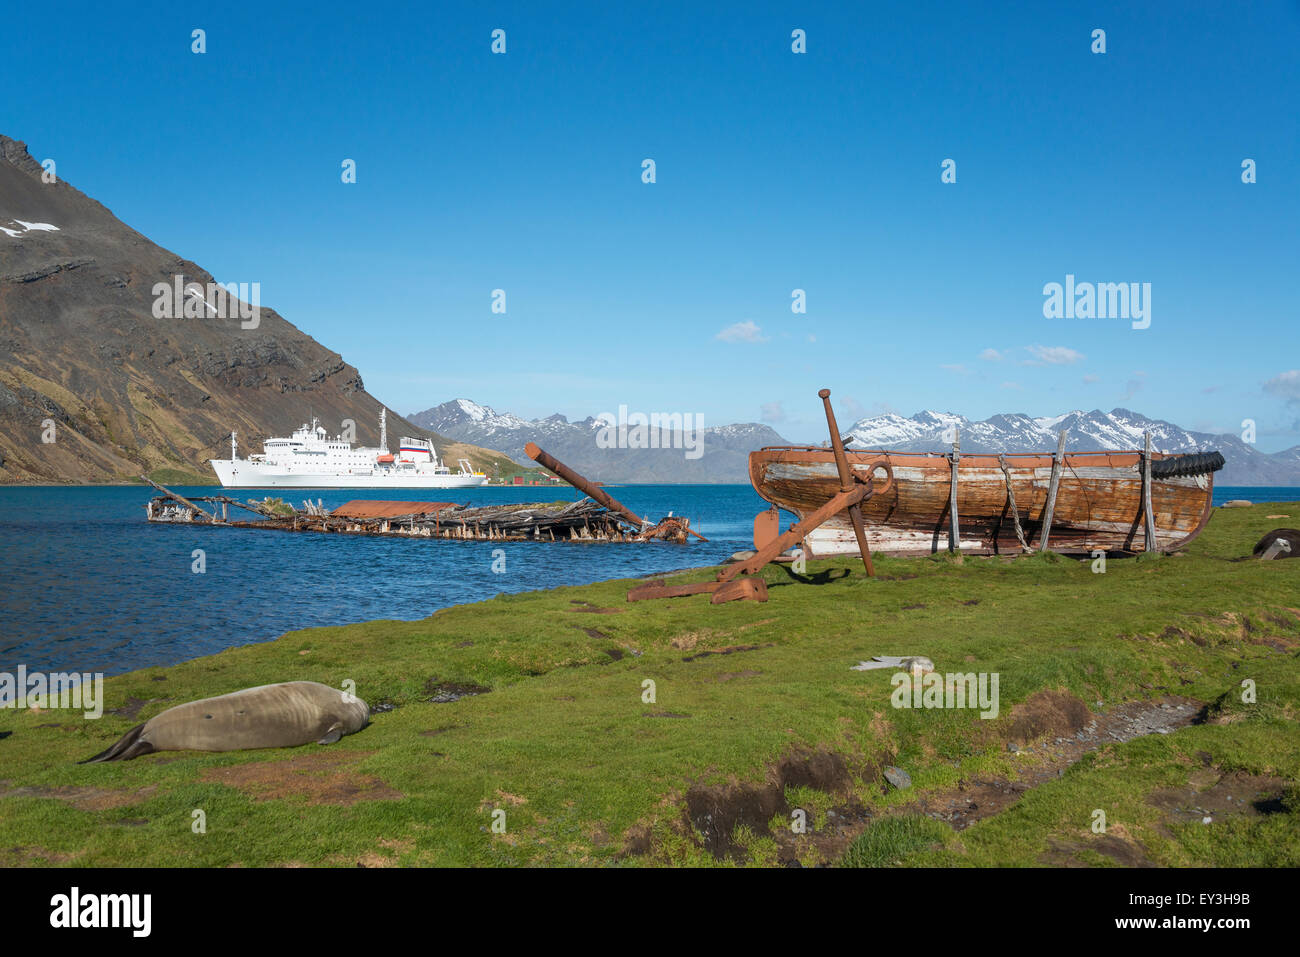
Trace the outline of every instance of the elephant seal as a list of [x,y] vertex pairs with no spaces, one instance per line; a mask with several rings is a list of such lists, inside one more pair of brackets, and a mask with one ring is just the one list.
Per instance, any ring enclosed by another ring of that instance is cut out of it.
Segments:
[[1259,559],[1300,558],[1300,530],[1281,528],[1268,532],[1256,545],[1253,550],[1253,555]]
[[296,746],[313,742],[329,744],[366,726],[370,714],[367,704],[355,696],[317,682],[295,681],[257,687],[174,706],[126,732],[113,746],[81,763],[128,760],[153,752],[171,750],[223,751]]

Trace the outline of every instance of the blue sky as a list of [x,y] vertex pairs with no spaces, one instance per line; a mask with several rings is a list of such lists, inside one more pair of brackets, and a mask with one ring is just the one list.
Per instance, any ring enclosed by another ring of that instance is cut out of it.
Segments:
[[[260,282],[263,302],[360,368],[369,391],[403,414],[462,396],[526,416],[631,410],[702,413],[706,425],[766,419],[792,440],[824,439],[817,388],[833,389],[842,422],[879,411],[949,410],[977,418],[1008,410],[1040,415],[1121,405],[1195,429],[1237,432],[1252,417],[1266,452],[1300,443],[1300,70],[1300,2],[1248,4],[782,4],[744,3],[706,11],[697,4],[170,4],[14,6],[0,44],[6,74],[0,128],[143,234],[228,281]],[[1123,319],[1045,319],[1043,287],[1070,274],[1081,281],[1151,283],[1151,328],[1136,331]],[[807,314],[790,312],[794,288],[807,290]],[[194,28],[206,29],[207,53],[190,52]],[[806,30],[807,54],[791,53],[793,29]],[[506,55],[490,52],[494,28],[506,30]],[[1258,182],[1241,183],[1243,159],[1256,160]],[[357,161],[357,183],[341,183],[343,160]],[[505,316],[489,309],[496,288],[506,290]],[[1106,53],[1090,52],[1095,28],[1106,30]],[[956,183],[941,183],[943,160],[956,161]],[[656,161],[656,183],[642,183],[643,159]]]

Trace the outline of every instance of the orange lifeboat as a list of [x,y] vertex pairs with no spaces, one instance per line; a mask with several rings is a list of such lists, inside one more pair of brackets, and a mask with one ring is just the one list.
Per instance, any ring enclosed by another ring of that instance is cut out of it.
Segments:
[[393,454],[382,454],[377,457],[377,462],[383,464],[390,464],[394,462],[395,458]]

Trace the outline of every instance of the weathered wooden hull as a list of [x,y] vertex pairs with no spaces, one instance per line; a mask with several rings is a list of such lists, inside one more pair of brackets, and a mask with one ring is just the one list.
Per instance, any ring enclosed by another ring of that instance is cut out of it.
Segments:
[[[1066,553],[1147,551],[1140,452],[1067,453],[1059,482],[1048,549]],[[849,465],[865,479],[883,461],[891,466],[895,481],[892,489],[861,504],[871,549],[888,554],[918,554],[950,549],[951,463],[942,453],[910,454],[870,451],[849,451]],[[1008,496],[1008,481],[996,454],[962,454],[958,464],[957,497],[960,551],[977,554],[1017,554],[1020,550]],[[751,453],[749,461],[751,484],[764,499],[803,518],[841,490],[832,450],[815,447],[773,447]],[[1184,547],[1203,529],[1211,512],[1213,472],[1151,480],[1156,549],[1167,551]],[[1005,460],[1022,529],[1032,548],[1039,547],[1053,464],[1052,454],[1007,454]],[[858,547],[846,514],[842,513],[808,534],[805,545],[810,557],[858,553]],[[1153,462],[1167,457],[1156,453]]]

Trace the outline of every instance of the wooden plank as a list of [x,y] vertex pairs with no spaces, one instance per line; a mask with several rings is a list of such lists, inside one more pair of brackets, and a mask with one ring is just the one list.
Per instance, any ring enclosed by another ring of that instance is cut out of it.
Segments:
[[1058,448],[1053,461],[1047,501],[1044,512],[1042,531],[1039,551],[1047,550],[1053,520],[1061,473],[1063,469],[1064,463],[1067,430],[1061,430],[1058,439]]
[[1145,529],[1145,552],[1158,552],[1151,492],[1152,476],[1152,445],[1151,432],[1145,432],[1142,472],[1143,500],[1143,506]]
[[950,459],[951,470],[950,485],[950,528],[949,551],[955,553],[960,551],[960,529],[958,511],[958,469],[960,458],[960,450],[959,429],[954,425],[952,448]]
[[1027,543],[1020,521],[1011,476],[1005,460],[1005,454],[999,454],[999,460],[1005,478],[1009,505],[1013,518],[1015,534],[1023,552],[1031,552],[1032,548]]

